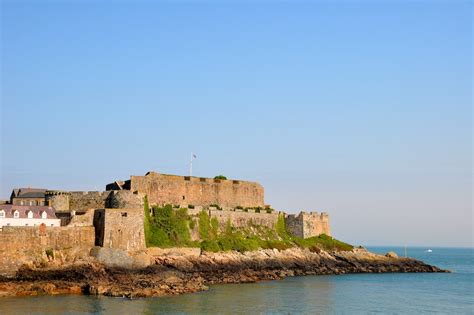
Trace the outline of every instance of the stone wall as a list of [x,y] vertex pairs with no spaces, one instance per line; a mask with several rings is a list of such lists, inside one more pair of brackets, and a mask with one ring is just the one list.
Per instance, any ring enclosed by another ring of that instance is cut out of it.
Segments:
[[58,250],[66,248],[75,247],[90,248],[94,246],[95,235],[93,226],[69,227],[45,227],[43,231],[41,231],[41,227],[12,227],[4,227],[0,233],[1,250],[40,250],[53,249]]
[[233,226],[238,228],[243,227],[248,227],[250,223],[267,227],[271,229],[274,229],[278,220],[279,213],[277,212],[270,213],[262,212],[258,213],[252,212],[245,212],[241,210],[233,211],[212,210],[208,210],[210,218],[217,218],[221,230],[224,230],[227,223],[229,220],[232,225]]
[[285,219],[286,228],[289,233],[295,236],[306,238],[320,235],[321,234],[325,234],[331,237],[331,233],[329,223],[329,214],[322,212],[324,213],[319,214],[315,212],[308,213],[303,211],[296,215],[287,215]]
[[83,191],[77,191],[75,192],[70,192],[69,202],[69,206],[70,210],[82,212],[86,211],[88,209],[101,209],[106,207],[106,201],[111,191],[91,191],[87,192]]
[[146,248],[145,244],[144,225],[144,208],[139,208],[137,209],[96,209],[94,215],[94,224],[96,231],[95,245],[110,248],[122,249],[130,252],[142,250]]
[[73,227],[41,227],[4,227],[0,234],[0,242],[2,245],[0,248],[0,274],[7,275],[11,275],[15,273],[22,264],[36,264],[49,260],[45,251],[54,251],[55,258],[61,261],[67,260],[72,261],[82,257],[88,257],[91,249],[94,245],[95,235],[93,226]]
[[106,189],[127,189],[146,194],[150,204],[162,205],[166,204],[179,205],[184,205],[207,206],[215,204],[227,208],[234,208],[238,206],[247,207],[264,207],[264,189],[260,184],[252,182],[233,180],[217,180],[208,178],[188,177],[161,174],[150,172],[143,176],[131,176],[130,181],[124,182],[127,185],[120,186],[117,182],[107,185]]
[[68,192],[60,191],[49,190],[45,192],[45,199],[46,205],[54,208],[58,212],[62,212],[69,211],[70,201],[70,195]]
[[144,200],[145,194],[130,191],[126,190],[119,190],[117,191],[112,191],[106,200],[106,208],[114,208],[127,209],[129,208],[133,209],[142,208],[143,210],[144,204]]

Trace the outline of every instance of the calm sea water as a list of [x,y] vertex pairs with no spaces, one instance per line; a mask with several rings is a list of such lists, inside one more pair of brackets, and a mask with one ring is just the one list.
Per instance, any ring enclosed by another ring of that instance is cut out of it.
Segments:
[[[331,276],[312,276],[289,278],[279,281],[271,281],[252,284],[219,285],[213,286],[206,292],[170,297],[130,300],[118,298],[75,296],[69,296],[14,298],[0,298],[0,314],[155,314],[162,313],[185,314],[197,313],[202,314],[365,314],[370,313],[393,314],[416,314],[429,313],[452,314],[474,314],[474,249],[433,248],[431,253],[425,252],[426,248],[408,248],[408,255],[443,268],[453,270],[451,274],[366,274]],[[375,252],[383,253],[392,250],[403,256],[404,248],[375,247],[369,249]]]

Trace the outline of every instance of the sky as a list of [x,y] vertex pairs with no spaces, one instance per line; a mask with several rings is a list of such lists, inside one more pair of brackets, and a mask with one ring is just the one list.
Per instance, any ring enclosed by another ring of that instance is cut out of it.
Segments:
[[188,174],[190,154],[194,151],[193,175],[211,177],[218,175],[260,182],[265,188],[265,203],[294,214],[302,209],[329,212],[333,236],[356,245],[473,246],[472,135],[472,3],[468,1],[168,1],[3,1],[1,5],[1,95],[0,198],[8,198],[13,187],[39,187],[69,190],[104,190],[106,183],[151,171],[183,175]]

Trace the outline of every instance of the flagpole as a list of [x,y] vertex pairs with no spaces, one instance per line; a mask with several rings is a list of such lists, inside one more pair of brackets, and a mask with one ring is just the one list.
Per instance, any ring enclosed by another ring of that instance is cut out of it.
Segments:
[[190,178],[192,175],[192,168],[193,156],[193,152],[191,152],[190,167],[189,172]]

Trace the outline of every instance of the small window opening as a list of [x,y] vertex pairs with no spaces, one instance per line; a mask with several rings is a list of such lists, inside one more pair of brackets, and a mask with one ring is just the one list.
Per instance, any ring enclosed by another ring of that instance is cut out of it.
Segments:
[[122,212],[121,215],[123,217],[127,217],[127,212]]
[[185,196],[183,194],[182,199],[185,200]]

